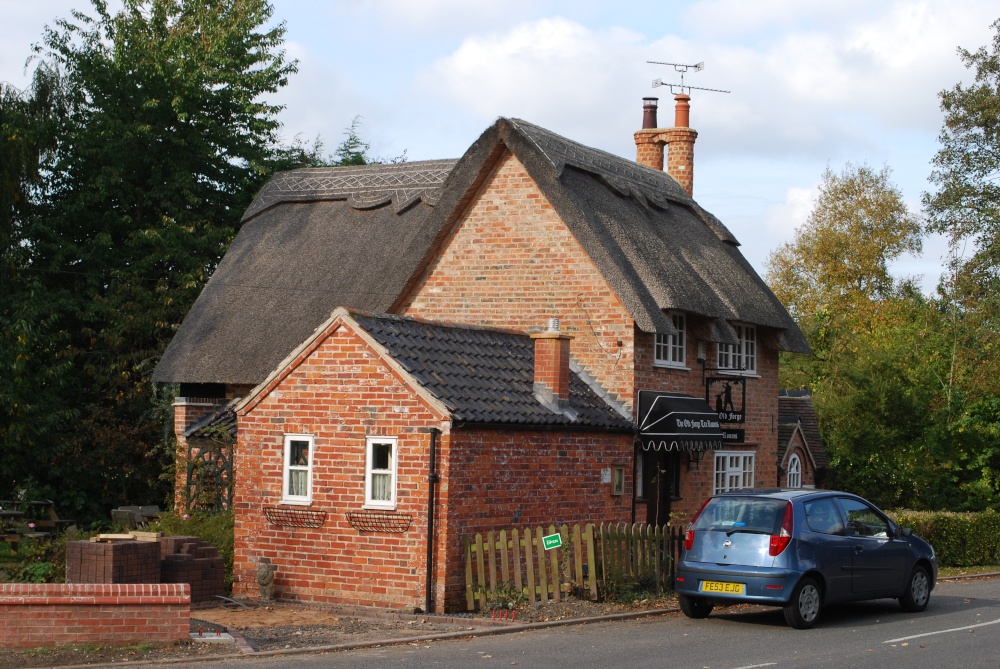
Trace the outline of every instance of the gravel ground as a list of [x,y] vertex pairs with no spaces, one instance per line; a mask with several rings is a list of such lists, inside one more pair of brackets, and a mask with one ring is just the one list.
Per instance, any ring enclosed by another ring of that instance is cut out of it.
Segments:
[[[465,617],[452,617],[397,614],[391,617],[362,615],[357,609],[347,612],[333,608],[276,603],[271,605],[247,609],[236,607],[199,608],[192,611],[192,631],[211,636],[216,629],[224,628],[243,638],[253,651],[275,651],[354,643],[379,643],[428,635],[461,632],[475,633],[490,618],[488,613]],[[185,642],[164,645],[148,644],[125,647],[83,646],[21,650],[4,649],[0,656],[0,669],[13,669],[132,662],[143,660],[191,659],[200,657],[238,654],[242,651],[236,643]],[[597,603],[572,598],[558,603],[527,605],[515,610],[514,624],[566,620],[675,607],[675,598],[668,597],[643,600],[627,604]]]

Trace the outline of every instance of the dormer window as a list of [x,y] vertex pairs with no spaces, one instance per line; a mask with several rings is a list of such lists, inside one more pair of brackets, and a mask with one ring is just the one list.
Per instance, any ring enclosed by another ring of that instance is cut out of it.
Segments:
[[670,316],[677,333],[672,335],[656,334],[654,357],[654,366],[667,367],[686,369],[686,319],[684,313],[672,313]]
[[737,336],[739,344],[718,344],[717,368],[723,370],[752,374],[756,373],[757,352],[756,347],[756,330],[754,325],[742,324],[732,324]]

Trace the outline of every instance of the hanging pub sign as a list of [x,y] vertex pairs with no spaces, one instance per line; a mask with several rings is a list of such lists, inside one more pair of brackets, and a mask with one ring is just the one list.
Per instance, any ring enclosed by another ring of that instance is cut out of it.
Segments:
[[746,377],[707,377],[705,381],[706,385],[706,400],[709,404],[717,412],[719,421],[723,423],[744,423],[746,414]]

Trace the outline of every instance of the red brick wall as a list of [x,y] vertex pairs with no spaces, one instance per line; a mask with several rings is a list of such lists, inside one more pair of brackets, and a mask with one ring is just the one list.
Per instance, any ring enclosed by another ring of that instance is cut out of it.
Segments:
[[166,642],[189,638],[190,612],[190,592],[188,584],[23,584],[0,584],[0,647],[23,648],[77,644],[122,645],[141,642],[159,641]]
[[[445,427],[436,447],[440,479],[436,493],[434,601],[436,610],[464,608],[464,570],[460,537],[470,533],[539,524],[630,519],[632,435],[520,431],[450,430],[348,327],[333,332],[261,401],[241,417],[237,460],[235,592],[257,596],[255,572],[259,558],[268,557],[276,566],[276,596],[283,599],[402,608],[425,607],[429,436],[422,428]],[[363,510],[366,435],[398,436],[398,512],[413,516],[408,530],[402,533],[361,532],[347,523],[346,512]],[[286,433],[314,434],[313,501],[308,509],[327,511],[325,524],[315,529],[272,526],[263,515],[263,506],[299,507],[280,505],[283,438]],[[626,494],[612,497],[609,483],[601,483],[601,468],[626,467]]]
[[404,314],[431,319],[536,331],[544,329],[550,316],[561,318],[560,331],[573,337],[570,354],[609,390],[630,403],[632,395],[632,318],[516,157],[507,154],[469,207],[439,255],[402,310]]
[[[452,432],[446,495],[451,501],[448,513],[447,601],[451,610],[465,608],[464,565],[462,561],[462,536],[494,530],[592,522],[627,522],[631,520],[633,437],[629,435],[592,433],[470,430]],[[621,465],[625,470],[625,493],[612,496],[611,483],[602,481],[602,470]]]
[[[440,425],[439,421],[390,368],[386,367],[359,337],[347,328],[338,328],[258,404],[239,418],[240,429],[234,466],[237,488],[234,504],[236,520],[235,593],[257,596],[256,568],[260,558],[267,557],[277,566],[275,596],[286,599],[401,608],[423,605],[429,434],[419,430]],[[412,515],[412,525],[402,534],[359,532],[349,524],[345,513],[363,510],[366,436],[398,436],[397,512]],[[281,505],[283,443],[285,434],[310,434],[314,436],[312,504],[307,507]],[[326,511],[325,523],[319,529],[273,526],[263,515],[263,506]]]

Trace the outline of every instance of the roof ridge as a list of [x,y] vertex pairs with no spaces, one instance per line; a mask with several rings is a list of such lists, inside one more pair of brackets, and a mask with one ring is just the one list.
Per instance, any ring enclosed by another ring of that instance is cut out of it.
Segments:
[[358,166],[334,166],[311,168],[302,168],[275,173],[257,195],[241,219],[245,222],[269,208],[285,202],[307,202],[337,200],[346,200],[354,209],[369,209],[395,202],[397,214],[422,200],[433,207],[438,201],[441,188],[457,162],[457,158],[389,164],[382,163]]

